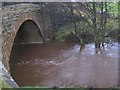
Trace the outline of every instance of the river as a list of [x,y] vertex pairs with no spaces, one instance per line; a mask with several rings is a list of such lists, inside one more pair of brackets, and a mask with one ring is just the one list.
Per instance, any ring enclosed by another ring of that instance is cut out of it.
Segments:
[[66,42],[63,43],[59,42],[46,42],[48,43],[24,44],[14,45],[11,54],[10,60],[10,64],[11,70],[10,68],[11,74],[12,76],[19,86],[46,86],[50,87],[59,86],[57,87],[64,86],[74,86],[78,87],[83,86],[87,86],[101,88],[105,88],[117,86],[118,82],[118,43],[113,43],[105,46],[105,50],[102,50],[102,53],[100,53],[96,54],[95,51],[94,44],[87,44],[82,52],[80,52],[80,47],[78,44],[74,44]]

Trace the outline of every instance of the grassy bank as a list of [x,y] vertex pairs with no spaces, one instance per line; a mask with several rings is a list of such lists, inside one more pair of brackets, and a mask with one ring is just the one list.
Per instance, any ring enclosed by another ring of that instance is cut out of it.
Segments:
[[4,81],[0,79],[0,90],[3,88],[11,88],[11,86]]

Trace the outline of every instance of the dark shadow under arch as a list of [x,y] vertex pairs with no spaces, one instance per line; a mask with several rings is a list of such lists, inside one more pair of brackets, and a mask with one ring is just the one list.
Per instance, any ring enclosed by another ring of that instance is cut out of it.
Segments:
[[[23,45],[25,44],[28,45],[26,44],[30,45],[28,44],[32,45],[32,43],[43,43],[44,39],[43,40],[43,36],[40,29],[36,23],[34,21],[30,20],[27,20],[23,22],[20,26],[15,37],[14,42],[12,45],[11,52],[10,51],[9,65],[10,67],[10,62],[12,62],[16,61],[13,57],[14,54],[12,54],[14,50],[14,49],[16,46],[17,45]],[[19,47],[20,49],[18,50],[22,50],[21,47]],[[22,51],[23,54],[26,52]],[[18,60],[17,60],[18,62],[20,61]],[[18,52],[20,51],[15,51]],[[19,56],[18,54],[17,56]],[[30,51],[31,53],[31,50]]]
[[23,22],[18,31],[14,40],[14,44],[27,43],[41,42],[45,41],[43,40],[43,36],[39,28],[35,22],[31,20],[25,20],[27,21]]
[[[10,68],[9,71],[12,77],[18,85],[19,85],[19,84],[15,77],[14,76],[14,72],[13,74],[12,70],[17,68],[13,68],[11,63],[19,64],[17,63],[25,60],[23,59],[19,59],[23,56],[20,54],[24,54],[22,55],[26,54],[25,50],[23,50],[25,49],[20,47],[23,46],[25,44],[26,44],[25,47],[28,45],[32,46],[30,45],[33,45],[30,43],[42,43],[44,41],[42,33],[39,27],[34,21],[30,20],[27,20],[22,23],[17,31],[16,35],[14,39],[14,44],[13,42],[10,54],[9,63]],[[28,52],[32,53],[32,49],[28,49],[27,53]],[[17,49],[15,48],[18,47]]]

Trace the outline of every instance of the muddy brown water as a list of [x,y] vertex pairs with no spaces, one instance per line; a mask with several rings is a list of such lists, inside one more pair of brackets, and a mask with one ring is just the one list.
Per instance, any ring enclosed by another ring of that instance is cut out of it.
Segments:
[[56,86],[90,86],[99,88],[113,87],[117,85],[118,83],[118,43],[114,43],[111,45],[106,45],[106,49],[101,51],[103,52],[102,53],[95,54],[94,44],[87,44],[84,50],[80,53],[80,46],[76,44],[72,44],[67,42],[63,43],[57,42],[47,42],[49,43],[45,43],[39,44],[40,43],[32,44],[24,44],[14,45],[11,54],[10,62],[11,70],[11,74],[12,76],[19,86],[47,86],[51,87]]

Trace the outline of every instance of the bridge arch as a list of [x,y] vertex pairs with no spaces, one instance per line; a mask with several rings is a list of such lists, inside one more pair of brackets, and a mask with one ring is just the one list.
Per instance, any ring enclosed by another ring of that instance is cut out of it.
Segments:
[[[12,62],[16,62],[16,59],[14,59],[10,58],[12,57],[15,58],[13,56],[15,55],[11,53],[13,52],[12,51],[14,51],[14,47],[17,47],[13,45],[18,44],[23,44],[38,43],[43,43],[44,39],[43,41],[43,37],[39,27],[38,26],[35,22],[29,19],[27,20],[22,23],[17,31],[17,33],[16,33],[12,47],[9,59],[9,63]],[[23,50],[22,52],[24,52]],[[18,59],[17,61],[19,61]]]
[[20,27],[19,28],[15,36],[14,40],[14,44],[27,43],[43,42],[44,41],[43,36],[40,29],[37,24],[33,21],[29,19],[25,21],[24,21]]
[[30,25],[26,23],[31,23],[37,28],[39,33],[42,38],[43,38],[43,32],[40,25],[40,22],[34,14],[26,12],[27,13],[22,13],[18,16],[17,20],[16,20],[12,22],[10,22],[10,26],[11,24],[10,29],[10,30],[6,32],[4,32],[5,27],[4,29],[3,27],[3,42],[2,49],[3,57],[2,61],[5,67],[8,71],[10,70],[9,61],[12,48],[13,45],[15,41],[16,37],[19,32],[21,28],[22,27],[26,26],[24,24]]

